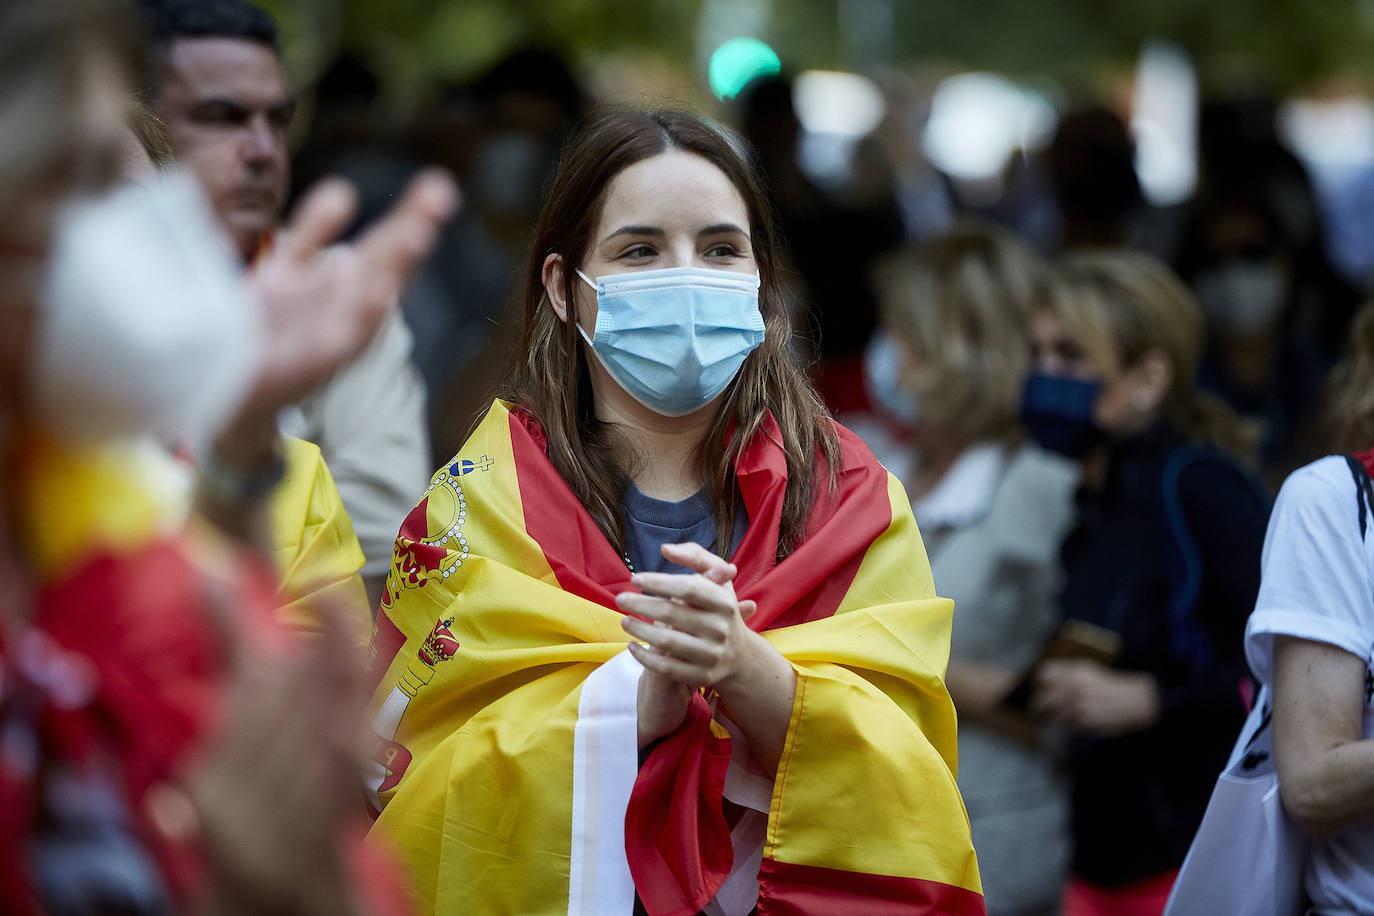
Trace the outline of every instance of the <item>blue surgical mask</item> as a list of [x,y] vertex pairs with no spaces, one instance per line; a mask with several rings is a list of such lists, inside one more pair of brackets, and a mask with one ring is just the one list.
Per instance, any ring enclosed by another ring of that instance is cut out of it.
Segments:
[[764,339],[764,321],[758,306],[759,275],[711,269],[683,267],[600,276],[595,282],[579,270],[577,274],[597,292],[598,312],[593,336],[577,326],[605,369],[624,390],[647,408],[666,416],[683,416],[708,404],[731,383],[746,358]]
[[863,362],[865,390],[876,409],[909,429],[915,428],[920,419],[920,400],[916,393],[907,389],[902,378],[906,357],[902,346],[892,334],[880,327],[872,336],[864,351]]
[[1033,374],[1028,378],[1023,394],[1021,417],[1024,427],[1033,440],[1046,449],[1074,459],[1082,459],[1106,439],[1106,434],[1095,422],[1095,409],[1102,383],[1049,374]]

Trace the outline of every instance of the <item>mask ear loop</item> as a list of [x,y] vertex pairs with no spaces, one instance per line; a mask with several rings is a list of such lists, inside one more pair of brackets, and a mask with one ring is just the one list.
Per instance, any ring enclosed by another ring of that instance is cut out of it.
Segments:
[[[592,336],[589,336],[576,317],[573,322],[578,332],[587,345],[590,355],[589,359],[595,359],[620,388],[636,400],[640,400],[630,392],[629,387],[624,383],[616,372],[611,368],[597,351]],[[600,287],[579,269],[575,269],[578,276],[600,296]],[[650,410],[654,409],[649,405],[645,404]]]
[[[585,340],[588,346],[594,348],[592,337],[588,336],[577,315],[577,311],[574,303],[574,324],[583,340]],[[582,279],[594,292],[599,295],[600,287],[578,267],[575,271],[578,277]]]

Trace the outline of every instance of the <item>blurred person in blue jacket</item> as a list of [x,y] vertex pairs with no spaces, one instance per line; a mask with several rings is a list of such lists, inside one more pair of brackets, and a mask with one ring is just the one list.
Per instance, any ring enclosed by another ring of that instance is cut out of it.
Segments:
[[1260,545],[1268,512],[1267,500],[1245,465],[1254,435],[1228,408],[1193,385],[1204,342],[1203,319],[1192,295],[1172,271],[1151,256],[1124,249],[1069,255],[1059,261],[1054,290],[1032,322],[1033,372],[1026,385],[1021,414],[1030,434],[1043,445],[1077,460],[1083,469],[1074,525],[1061,550],[1065,579],[1059,602],[1064,617],[1116,635],[1110,661],[1087,656],[1047,659],[1037,666],[1030,708],[1067,729],[1074,855],[1066,914],[1159,914],[1242,721],[1248,677],[1241,653],[1241,634],[1258,590]]

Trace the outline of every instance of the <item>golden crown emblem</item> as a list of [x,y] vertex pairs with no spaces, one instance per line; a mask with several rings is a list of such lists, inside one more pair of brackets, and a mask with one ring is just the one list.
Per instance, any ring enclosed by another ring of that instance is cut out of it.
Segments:
[[438,620],[419,648],[417,653],[421,661],[432,668],[440,662],[450,660],[461,645],[450,629],[454,621],[453,617]]

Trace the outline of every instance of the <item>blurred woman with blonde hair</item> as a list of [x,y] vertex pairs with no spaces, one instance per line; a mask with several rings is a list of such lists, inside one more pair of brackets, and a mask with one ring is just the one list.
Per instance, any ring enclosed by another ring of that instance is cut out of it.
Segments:
[[1247,679],[1241,652],[1241,631],[1258,589],[1260,542],[1267,513],[1266,500],[1240,457],[1252,441],[1249,431],[1228,410],[1193,386],[1204,339],[1202,316],[1187,289],[1167,267],[1145,254],[1114,250],[1078,253],[1062,259],[1055,290],[1032,320],[1034,371],[1026,384],[1022,416],[1036,441],[1080,461],[1085,479],[1077,502],[1077,523],[1062,547],[1065,581],[1060,603],[1064,617],[1105,631],[1116,650],[1110,663],[1087,657],[1051,659],[1038,665],[1032,709],[1067,728],[1075,851],[1065,913],[1159,914],[1243,716]]
[[1027,361],[1026,336],[1035,301],[1048,280],[1048,267],[1025,245],[998,229],[969,226],[890,259],[879,274],[883,325],[899,347],[900,387],[887,397],[904,401],[895,409],[914,421],[913,463],[905,481],[938,584],[956,602],[947,683],[960,714],[959,781],[983,869],[985,898],[990,915],[1055,913],[1068,862],[1067,793],[1052,756],[1023,728],[1011,731],[999,703],[1057,625],[1057,547],[1069,526],[1077,473],[1072,463],[1023,440],[1017,414]]

